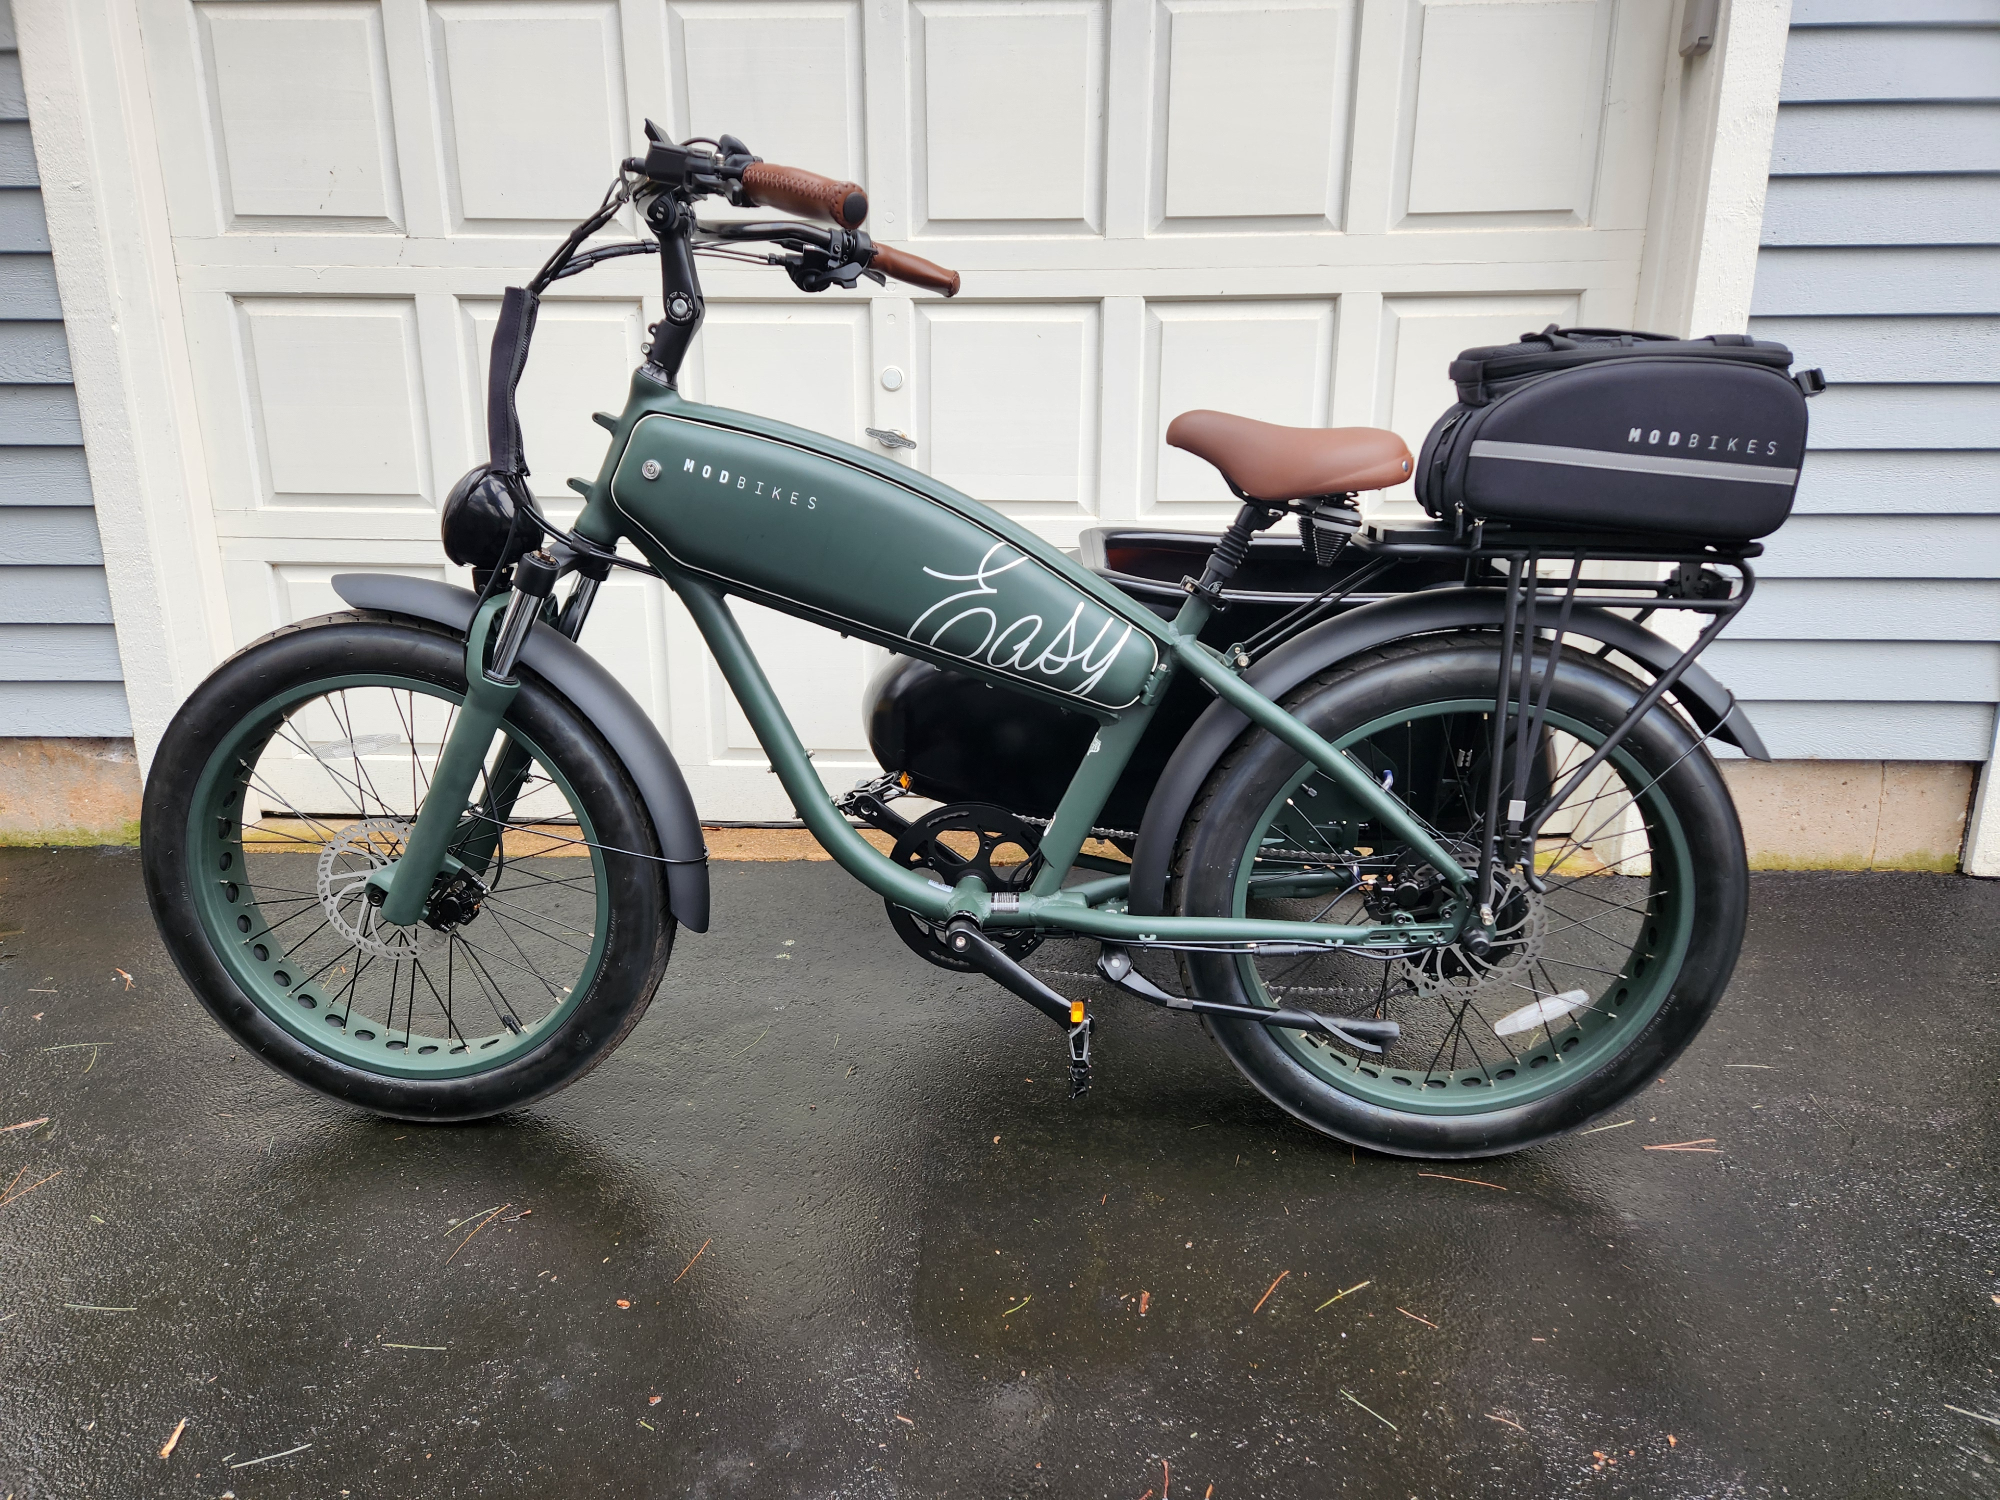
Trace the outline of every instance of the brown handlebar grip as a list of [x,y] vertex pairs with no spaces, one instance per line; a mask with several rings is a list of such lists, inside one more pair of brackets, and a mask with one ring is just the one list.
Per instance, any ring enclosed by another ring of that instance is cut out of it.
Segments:
[[960,273],[940,266],[923,258],[876,243],[869,267],[894,279],[939,292],[948,299],[958,293],[961,283]]
[[808,171],[758,162],[743,168],[741,181],[745,196],[756,204],[803,217],[821,220],[851,230],[860,228],[869,212],[865,191],[857,184],[839,181]]

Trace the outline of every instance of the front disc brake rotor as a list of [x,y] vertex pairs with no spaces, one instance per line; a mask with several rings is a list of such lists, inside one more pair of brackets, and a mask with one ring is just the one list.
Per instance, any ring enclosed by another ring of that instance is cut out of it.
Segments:
[[412,962],[421,956],[434,930],[423,922],[404,928],[381,921],[381,907],[367,883],[371,874],[391,864],[406,846],[412,819],[372,818],[350,824],[324,846],[317,863],[317,895],[331,926],[361,952],[396,963]]

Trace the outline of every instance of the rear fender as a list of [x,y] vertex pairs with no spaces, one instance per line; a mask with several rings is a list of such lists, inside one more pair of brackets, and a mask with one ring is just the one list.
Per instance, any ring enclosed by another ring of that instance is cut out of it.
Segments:
[[[1446,587],[1369,604],[1320,623],[1279,646],[1245,672],[1245,679],[1271,698],[1279,698],[1314,675],[1356,655],[1400,639],[1436,632],[1500,626],[1505,602],[1493,591]],[[1134,850],[1129,909],[1137,915],[1164,915],[1165,888],[1173,850],[1190,807],[1213,769],[1249,723],[1243,714],[1217,701],[1197,720],[1170,757],[1148,803]],[[1699,664],[1689,666],[1669,696],[1703,734],[1712,734],[1759,761],[1772,758],[1733,695]],[[1566,635],[1595,641],[1636,662],[1655,677],[1666,671],[1682,652],[1675,644],[1619,615],[1589,607],[1573,610]]]
[[[556,688],[592,723],[627,769],[649,813],[662,853],[674,863],[666,865],[670,912],[680,924],[696,932],[707,931],[710,911],[710,888],[701,825],[686,783],[672,754],[643,710],[598,661],[559,632],[538,623],[529,632],[520,660]],[[474,593],[438,581],[397,575],[341,574],[330,581],[342,599],[355,608],[407,616],[465,632],[478,604]]]

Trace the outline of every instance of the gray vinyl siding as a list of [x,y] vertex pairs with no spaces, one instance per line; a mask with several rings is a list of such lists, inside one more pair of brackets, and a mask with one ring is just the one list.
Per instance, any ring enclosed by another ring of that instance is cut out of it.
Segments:
[[1797,0],[1793,10],[1750,331],[1791,345],[1802,365],[1823,367],[1831,387],[1812,402],[1810,447],[1793,519],[1770,541],[1752,604],[1710,656],[1712,668],[1743,698],[1772,751],[1781,758],[1987,760],[2000,693],[2000,0]]
[[131,730],[57,287],[46,229],[9,6],[0,0],[0,736],[128,736]]

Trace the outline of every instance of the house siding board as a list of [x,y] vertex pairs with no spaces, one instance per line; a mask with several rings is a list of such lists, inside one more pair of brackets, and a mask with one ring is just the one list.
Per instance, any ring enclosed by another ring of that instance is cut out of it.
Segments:
[[[1781,103],[1886,101],[1890,102],[1983,100],[1993,97],[2000,72],[2000,29],[1989,25],[1958,27],[1852,25],[1837,27],[1795,26],[1789,39],[1780,96]],[[1881,9],[1885,19],[1897,8],[1887,3]]]
[[1901,515],[1963,514],[2000,507],[2000,453],[1989,451],[1815,451],[1802,472],[1794,515],[1837,514],[1878,514]]
[[0,726],[31,724],[38,726],[31,731],[21,730],[11,732],[49,738],[85,737],[100,738],[130,738],[132,728],[122,683],[68,682],[53,683],[0,681]]
[[[1710,649],[1705,664],[1725,677],[1734,692],[1758,701],[1813,701],[1812,685],[1840,672],[1846,702],[1907,702],[1914,686],[1931,702],[2000,703],[2000,643],[1980,642],[1807,640],[1803,641],[1741,641],[1725,638]],[[0,650],[4,650],[4,633],[0,633]]]
[[[1897,20],[1904,25],[2000,23],[2000,0],[1900,0],[1895,13]],[[1883,19],[1885,12],[1882,0],[1794,0],[1791,21],[1794,28],[1875,24]]]
[[1793,344],[1810,339],[1814,361],[1832,382],[1867,384],[1915,383],[1925,385],[1986,382],[2000,366],[2000,316],[1884,316],[1827,318],[1755,317],[1749,327],[1755,337]]
[[1922,247],[1766,247],[1759,253],[1752,305],[1756,314],[1835,316],[1902,314],[1990,315],[1994,309],[1994,287],[2000,284],[2000,246],[1948,246]]
[[[1870,642],[1898,640],[1985,641],[2000,639],[2000,580],[1839,578],[1779,579],[1761,580],[1749,604],[1730,628],[1729,638],[1738,641],[1831,639],[1857,642],[1857,654]],[[1836,697],[1837,678],[1824,691],[1826,697]]]
[[48,253],[50,248],[39,189],[28,188],[0,188],[0,253]]
[[1741,698],[1779,758],[1987,760],[2000,696],[2000,177],[2000,134],[2000,0],[1799,0],[1792,20],[1750,330],[1791,345],[1804,365],[1824,368],[1831,386],[1812,406],[1812,433],[1795,518],[1770,541],[1754,598],[1710,662]]
[[70,625],[0,624],[0,681],[27,682],[121,682],[122,674],[114,626],[79,624]]
[[2000,240],[2000,177],[1963,179],[1956,175],[1926,176],[1803,176],[1773,179],[1768,188],[1763,243],[1779,246],[1990,244]]
[[9,6],[0,0],[0,737],[125,737],[131,730],[55,274],[51,258]]
[[0,506],[93,506],[93,498],[82,448],[0,446]]
[[[1947,514],[1918,516],[1881,515],[1797,516],[1767,543],[1766,556],[1756,564],[1760,580],[1773,582],[1785,579],[1917,579],[1990,580],[2000,576],[2000,515]],[[2000,497],[1987,496],[1989,506]]]
[[1910,176],[2000,171],[2000,105],[1964,103],[1789,104],[1781,107],[1775,133],[1772,166],[1773,176],[1883,174]]
[[1769,749],[1777,759],[1861,760],[1978,762],[1987,758],[1993,743],[1994,707],[1986,704],[1827,702],[1768,702],[1757,706],[1754,720]]

